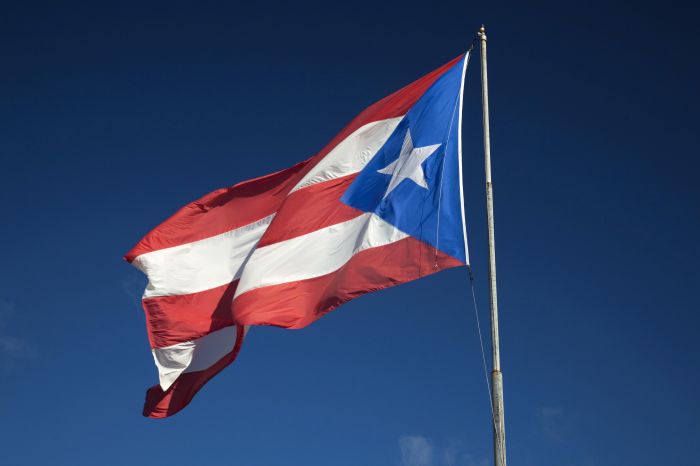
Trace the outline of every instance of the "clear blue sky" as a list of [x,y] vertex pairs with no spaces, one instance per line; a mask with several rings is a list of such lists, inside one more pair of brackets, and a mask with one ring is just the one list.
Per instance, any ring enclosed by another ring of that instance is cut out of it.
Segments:
[[[277,5],[269,2],[168,2],[157,6],[19,2],[5,6],[0,25],[0,138],[3,259],[0,286],[0,462],[9,465],[118,465],[365,466],[483,466],[491,460],[489,408],[465,269],[453,269],[423,280],[357,299],[303,330],[254,329],[238,360],[203,389],[189,408],[168,421],[141,418],[144,390],[156,381],[139,302],[145,279],[120,258],[141,236],[182,205],[214,189],[292,165],[316,152],[362,108],[465,51],[481,22],[488,24],[497,239],[509,465],[698,465],[700,375],[697,345],[700,217],[698,181],[698,11],[668,1],[615,8],[606,2],[531,4],[520,2],[484,7],[487,2],[363,2]],[[479,70],[475,60],[467,73],[464,118],[466,186],[470,242],[484,324],[487,309]]]

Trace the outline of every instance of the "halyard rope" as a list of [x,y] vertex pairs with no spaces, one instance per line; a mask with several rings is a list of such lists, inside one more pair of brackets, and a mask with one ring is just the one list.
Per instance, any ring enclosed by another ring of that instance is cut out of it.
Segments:
[[[494,435],[498,436],[497,441],[502,444],[503,439],[500,438],[499,431],[496,427],[496,422],[490,381],[488,375],[488,370],[485,353],[479,315],[475,289],[475,282],[471,266],[467,265],[473,304],[475,313],[475,317],[478,333],[484,374],[491,413],[492,424],[494,429]],[[505,464],[505,458],[502,458],[502,464]]]

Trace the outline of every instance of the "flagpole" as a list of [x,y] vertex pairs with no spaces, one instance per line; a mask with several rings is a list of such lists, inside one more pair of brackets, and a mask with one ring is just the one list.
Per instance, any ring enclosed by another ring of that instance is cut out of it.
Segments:
[[487,37],[483,24],[478,33],[481,46],[481,68],[483,119],[486,195],[487,221],[488,229],[489,255],[489,278],[492,345],[492,362],[493,366],[491,375],[492,389],[492,399],[494,430],[494,466],[506,466],[505,436],[503,390],[502,374],[500,368],[500,357],[497,296],[495,247],[494,217],[493,208],[493,191],[491,175],[489,114],[487,67]]

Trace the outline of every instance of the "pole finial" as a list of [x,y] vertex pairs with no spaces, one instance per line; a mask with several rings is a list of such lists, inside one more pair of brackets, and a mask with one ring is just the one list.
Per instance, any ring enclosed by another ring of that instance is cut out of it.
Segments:
[[482,24],[477,34],[477,35],[480,39],[485,41],[486,39],[486,34],[485,25]]

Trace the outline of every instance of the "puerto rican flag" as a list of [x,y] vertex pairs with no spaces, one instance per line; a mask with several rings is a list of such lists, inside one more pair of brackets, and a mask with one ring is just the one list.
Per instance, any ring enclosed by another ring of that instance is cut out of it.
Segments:
[[461,124],[463,83],[469,57],[466,53],[365,109],[316,155],[288,169],[215,191],[185,206],[143,238],[124,258],[146,274],[149,281],[143,297],[147,331],[160,382],[147,392],[143,415],[155,418],[169,417],[187,405],[199,389],[237,357],[247,330],[258,324],[300,329],[349,300],[369,292],[411,281],[444,269],[468,264],[461,167]]

